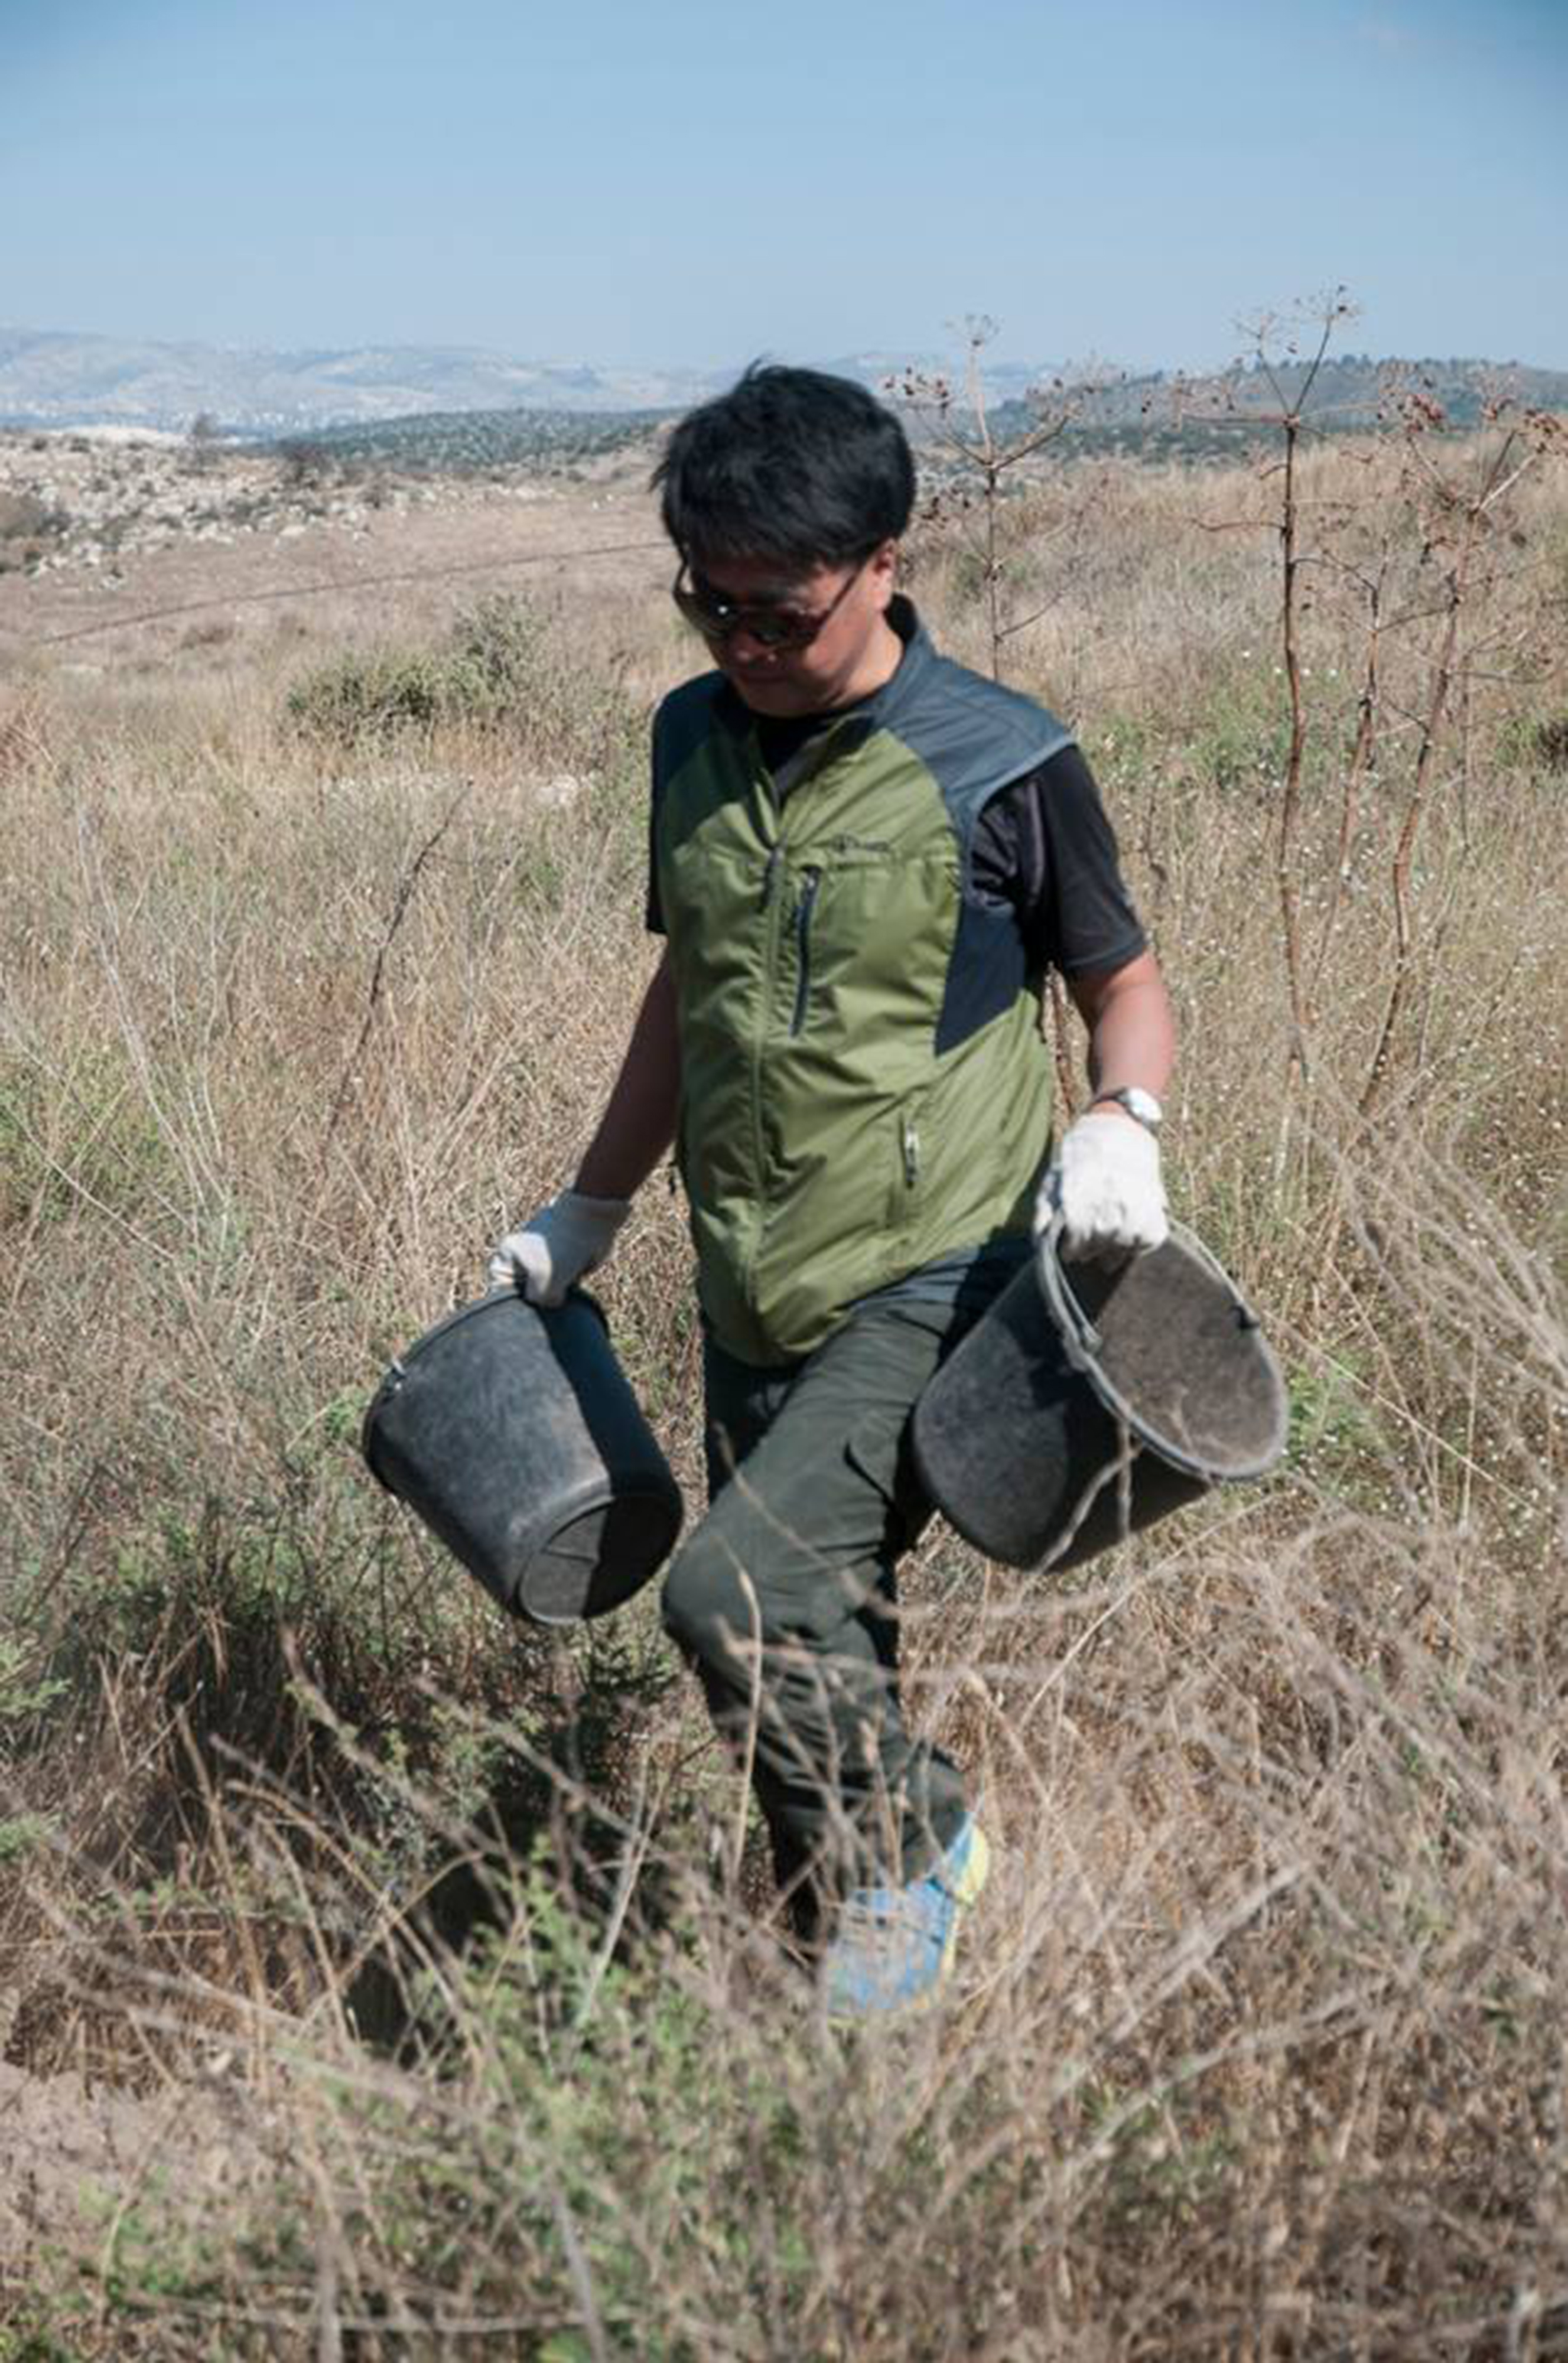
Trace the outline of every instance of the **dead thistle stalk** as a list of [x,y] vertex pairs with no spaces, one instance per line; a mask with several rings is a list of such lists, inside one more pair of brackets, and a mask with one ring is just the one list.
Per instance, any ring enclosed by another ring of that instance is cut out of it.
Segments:
[[419,849],[399,882],[386,926],[376,952],[367,994],[365,1012],[358,1036],[341,1071],[323,1136],[320,1162],[325,1166],[353,1082],[375,1023],[389,953],[406,915],[422,871],[437,851],[471,793],[472,782],[466,782],[450,803],[439,822]]

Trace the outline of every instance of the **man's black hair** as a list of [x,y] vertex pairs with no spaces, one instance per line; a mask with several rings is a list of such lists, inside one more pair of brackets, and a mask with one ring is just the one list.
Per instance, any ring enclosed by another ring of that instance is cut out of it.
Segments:
[[661,491],[662,523],[675,547],[693,563],[738,559],[773,560],[791,574],[857,560],[905,530],[914,501],[915,470],[906,437],[897,418],[860,383],[816,370],[754,363],[730,391],[694,410],[677,423],[651,481]]

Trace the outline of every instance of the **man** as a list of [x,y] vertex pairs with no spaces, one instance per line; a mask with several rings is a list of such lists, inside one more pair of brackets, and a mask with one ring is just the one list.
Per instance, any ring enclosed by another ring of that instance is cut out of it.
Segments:
[[[1168,998],[1118,868],[1114,838],[1072,734],[1042,707],[938,656],[896,582],[897,548],[914,501],[914,468],[901,425],[860,385],[811,371],[762,366],[677,426],[655,476],[680,568],[673,596],[717,667],[666,698],[655,721],[650,925],[668,940],[576,1184],[495,1248],[490,1274],[548,1304],[607,1255],[634,1193],[673,1141],[689,1203],[704,1329],[710,1507],[668,1570],[664,1623],[701,1674],[715,1723],[749,1767],[798,1926],[816,1947],[829,2009],[840,2015],[892,2010],[929,1995],[950,1969],[960,1913],[985,1879],[987,1847],[953,1763],[906,1729],[896,1684],[895,1564],[930,1514],[909,1456],[909,1413],[944,1354],[1032,1251],[1031,1221],[1060,1205],[1069,1254],[1151,1248],[1166,1232],[1155,1130],[1173,1049]],[[1092,1106],[1067,1132],[1050,1172],[1051,1065],[1040,1028],[1040,988],[1054,964],[1088,1026]]]

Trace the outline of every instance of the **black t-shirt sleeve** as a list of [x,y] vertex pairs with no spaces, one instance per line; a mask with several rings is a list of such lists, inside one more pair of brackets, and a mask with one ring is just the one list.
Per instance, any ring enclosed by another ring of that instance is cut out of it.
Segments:
[[1116,838],[1089,767],[1078,749],[1070,746],[994,797],[979,819],[972,843],[970,893],[982,903],[1015,911],[1032,967],[1054,966],[1064,977],[1116,970],[1145,950],[1148,939],[1120,871]]

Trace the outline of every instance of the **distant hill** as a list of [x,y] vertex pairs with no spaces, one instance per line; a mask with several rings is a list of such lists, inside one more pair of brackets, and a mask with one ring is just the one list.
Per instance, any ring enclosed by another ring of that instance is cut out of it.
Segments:
[[665,409],[606,411],[512,408],[427,412],[379,422],[339,424],[267,439],[306,471],[320,461],[339,470],[390,469],[404,474],[483,474],[518,469],[560,471],[580,467],[645,439],[673,413]]
[[[512,468],[575,469],[646,439],[673,414],[665,409],[601,412],[516,409],[423,413],[393,420],[325,427],[308,437],[309,455],[346,467],[390,468],[406,473],[481,473]],[[1192,381],[1157,373],[1118,381],[1069,396],[1069,424],[1058,450],[1079,458],[1122,453],[1148,460],[1234,456],[1266,438],[1268,413],[1298,395],[1304,372],[1284,370],[1272,382],[1260,371]],[[1307,412],[1318,432],[1351,431],[1373,425],[1397,388],[1416,388],[1440,405],[1451,425],[1462,429],[1478,423],[1485,401],[1502,391],[1532,406],[1568,411],[1568,373],[1459,361],[1408,363],[1351,357],[1324,368],[1313,387]],[[1039,422],[1040,411],[1016,394],[992,402],[989,423],[997,438],[1009,441]],[[940,444],[933,414],[917,406],[906,413],[927,465],[943,473]],[[877,355],[859,372],[880,392],[895,372]],[[968,430],[961,407],[951,421],[961,432]]]
[[[360,431],[377,454],[408,464],[484,466],[546,452],[560,458],[573,445],[569,421],[618,421],[628,435],[728,385],[741,364],[709,370],[525,361],[473,347],[381,347],[282,351],[0,328],[0,426],[27,428],[114,427],[183,433],[201,416],[229,436],[248,438]],[[1352,425],[1371,418],[1389,372],[1401,370],[1425,380],[1457,425],[1472,422],[1493,379],[1510,379],[1525,400],[1568,410],[1568,372],[1470,360],[1390,363],[1348,355],[1326,363],[1313,405],[1322,421]],[[1172,436],[1185,449],[1201,437],[1195,416],[1220,404],[1218,379],[1186,389],[1186,424],[1172,426],[1174,379],[1157,372],[1118,381],[1086,403],[1075,431],[1081,448],[1158,447]],[[1003,432],[1024,419],[1029,389],[1052,378],[1052,364],[1000,361],[986,354],[985,386]],[[940,371],[945,364],[928,354],[869,350],[818,361],[878,390],[911,372]],[[1269,389],[1254,372],[1231,381],[1239,405],[1266,407]],[[606,449],[600,428],[579,431],[584,449]],[[461,416],[475,423],[462,430],[449,423]],[[538,427],[501,424],[528,417]]]
[[[1308,377],[1306,363],[1284,363],[1269,372],[1252,364],[1205,378],[1155,372],[1099,384],[1075,396],[1068,434],[1073,448],[1084,452],[1135,450],[1141,456],[1224,453],[1263,432],[1268,417],[1301,399]],[[1449,426],[1462,430],[1479,425],[1488,404],[1503,396],[1522,406],[1568,413],[1568,372],[1467,358],[1408,360],[1344,354],[1325,360],[1310,387],[1304,414],[1318,432],[1353,431],[1374,425],[1402,391],[1418,391],[1437,404]],[[990,422],[998,438],[1008,439],[1026,432],[1040,414],[1028,400],[1011,400],[995,407]]]
[[523,361],[473,348],[416,347],[282,352],[0,328],[0,425],[31,427],[118,426],[184,431],[198,415],[212,418],[226,432],[248,435],[288,433],[431,413],[526,408],[567,413],[624,412],[682,407],[728,382],[734,372],[594,368],[575,361]]
[[[277,435],[436,414],[537,410],[561,414],[653,413],[683,409],[731,383],[745,361],[712,369],[593,365],[575,361],[525,361],[476,347],[417,346],[287,351],[129,339],[0,327],[0,426],[36,427],[112,426],[183,432],[201,415],[233,435]],[[905,368],[940,366],[928,356],[870,351],[819,362],[876,387]],[[987,382],[997,400],[1020,395],[1044,373],[1039,363],[997,362],[987,370]]]

